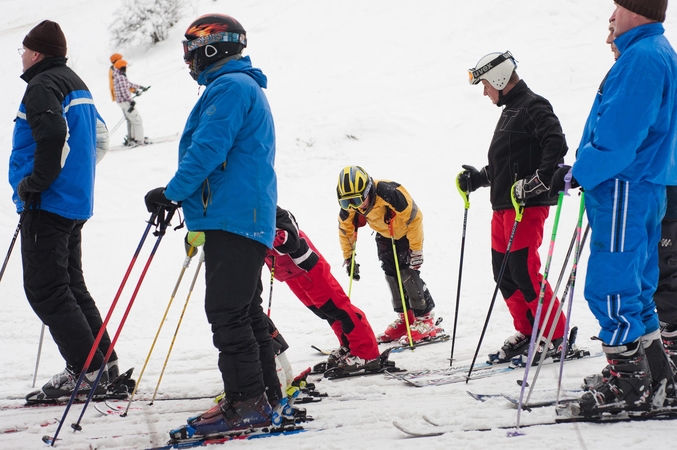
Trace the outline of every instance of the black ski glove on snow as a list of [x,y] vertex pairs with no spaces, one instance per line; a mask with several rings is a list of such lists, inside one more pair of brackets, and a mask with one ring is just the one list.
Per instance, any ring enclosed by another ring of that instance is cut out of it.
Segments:
[[490,182],[487,171],[486,166],[479,170],[472,166],[468,165],[464,165],[461,167],[465,170],[458,175],[458,183],[461,190],[468,193],[473,192],[479,188],[490,186]]
[[[353,280],[358,281],[360,280],[359,266],[361,266],[357,263],[354,264],[353,277],[352,275]],[[351,273],[351,266],[352,258],[347,258],[342,265],[346,267],[346,270],[349,277]]]
[[164,195],[165,189],[164,187],[158,187],[148,192],[145,197],[145,203],[147,207],[148,212],[152,213],[160,211],[162,209],[169,210],[174,209],[181,206],[180,203],[172,201],[166,198],[165,193]]

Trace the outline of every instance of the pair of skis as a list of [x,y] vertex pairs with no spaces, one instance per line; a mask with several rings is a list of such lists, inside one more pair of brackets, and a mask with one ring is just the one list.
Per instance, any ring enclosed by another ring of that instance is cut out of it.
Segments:
[[[599,416],[560,416],[553,420],[533,423],[520,424],[520,428],[534,427],[539,426],[549,426],[561,424],[586,422],[587,423],[605,423],[609,424],[623,422],[658,420],[673,420],[677,419],[677,408],[671,407],[664,407],[645,412],[627,412],[616,414],[603,414]],[[509,430],[517,428],[514,425],[506,426],[501,425],[489,427],[467,428],[453,428],[444,426],[438,422],[424,415],[422,417],[427,425],[423,428],[393,421],[393,426],[407,435],[412,438],[433,437],[451,433],[484,432],[496,430]],[[515,432],[510,436],[517,436],[520,432]]]

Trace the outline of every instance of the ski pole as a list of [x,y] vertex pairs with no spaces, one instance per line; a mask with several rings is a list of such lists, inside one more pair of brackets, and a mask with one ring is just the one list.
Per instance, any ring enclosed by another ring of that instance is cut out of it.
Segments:
[[21,229],[23,221],[27,213],[29,204],[31,199],[29,199],[25,204],[24,208],[20,214],[18,223],[15,231],[11,240],[9,248],[6,255],[1,269],[0,270],[0,281],[2,280],[12,252],[17,239]]
[[[135,394],[141,382],[144,373],[162,328],[177,292],[186,270],[189,265],[193,255],[187,255],[184,261],[178,278],[175,285],[169,301],[151,346],[141,371],[138,377],[134,388],[129,400],[126,408],[121,417],[125,417],[127,414],[130,406],[133,401]],[[189,251],[190,251],[195,247],[191,247]]]
[[76,396],[80,385],[98,348],[98,346],[106,330],[106,327],[115,308],[124,287],[134,266],[143,245],[149,233],[151,228],[158,217],[158,213],[152,213],[145,230],[127,269],[124,275],[120,286],[116,294],[94,342],[72,393],[68,401],[64,412],[53,437],[44,436],[43,441],[53,446],[63,425]]
[[352,247],[351,260],[350,274],[349,287],[347,295],[349,299],[351,296],[353,281],[353,279],[355,268],[356,246],[358,237],[359,223],[359,213],[355,212],[354,221],[354,240],[350,247]]
[[[516,428],[514,432],[509,432],[509,436],[515,436],[519,434],[519,426],[524,395],[530,367],[534,357],[536,338],[538,333],[544,299],[547,286],[547,280],[552,259],[563,201],[564,195],[564,191],[558,193],[558,200],[548,253],[541,283],[536,313],[528,351],[527,360],[520,391],[518,406]],[[550,298],[550,308],[554,303],[554,298]],[[543,355],[548,350],[546,346],[543,351]],[[546,319],[543,323],[543,329],[546,325]],[[554,320],[552,326],[556,326]]]
[[183,308],[168,350],[168,352],[164,362],[163,367],[150,403],[148,405],[153,405],[168,362],[170,356],[177,336],[186,310],[191,296],[199,273],[205,258],[204,249],[202,253],[197,267]]
[[[575,257],[571,273],[569,284],[570,289],[569,292],[569,303],[567,308],[567,312],[565,324],[565,333],[562,348],[562,353],[560,361],[556,400],[559,404],[564,357],[567,348],[566,335],[570,322],[576,276],[579,257],[581,250],[581,246],[580,231],[582,227],[582,218],[585,207],[584,200],[584,191],[581,191],[580,209],[578,226],[579,236],[577,243]],[[586,227],[585,234],[586,238],[590,228],[589,222]]]
[[80,415],[76,423],[71,424],[71,428],[80,432],[82,428],[80,423],[94,394],[102,375],[106,369],[106,366],[113,351],[118,338],[122,330],[143,281],[166,230],[167,226],[176,210],[176,206],[172,208],[166,211],[166,215],[164,218],[164,211],[159,215],[158,228],[155,233],[157,237],[153,248],[141,273],[138,281],[119,324],[118,327],[104,358],[95,380],[91,387],[88,397],[84,404]]
[[466,385],[470,379],[472,371],[478,355],[491,315],[507,264],[515,234],[519,223],[521,222],[524,210],[524,205],[517,203],[514,197],[514,185],[511,189],[511,197],[514,209],[515,209],[515,219],[508,242],[506,246],[506,251],[498,274],[495,288],[492,297],[485,321],[476,350],[466,378]]
[[398,257],[392,224],[391,210],[387,207],[386,213],[386,217],[392,245],[395,266],[402,305],[409,344],[411,349],[414,348],[408,316],[408,311],[405,299],[403,286]]
[[[558,279],[557,283],[553,291],[553,297],[557,299],[560,286],[570,258],[573,251],[577,236],[578,231],[575,227]],[[554,318],[544,345],[547,349],[551,341],[557,322],[562,312],[568,290],[568,284],[567,284]],[[532,380],[529,392],[525,403],[529,403],[534,387],[547,352],[543,352],[540,357],[534,377]],[[550,307],[543,322],[547,323],[550,315]],[[541,330],[536,342],[540,342],[543,336],[543,330]]]
[[[556,313],[553,325],[550,329],[547,339],[544,343],[546,349],[552,340],[552,337],[554,333],[554,324],[559,318],[562,312],[565,303],[567,303],[567,297],[571,285],[569,279],[562,295],[562,299]],[[529,403],[530,398],[535,386],[542,365],[545,358],[545,352],[542,352],[539,362],[537,366],[537,370],[531,383],[529,393],[528,392],[526,403]],[[562,346],[565,350],[564,356],[566,355],[575,341],[569,337],[569,341],[567,344],[567,338],[563,337],[563,341]],[[568,330],[567,319],[572,310],[568,307],[567,316],[565,319],[565,336],[571,336]],[[580,245],[581,247],[586,243],[589,226],[583,235]],[[577,233],[573,237],[577,238]],[[578,257],[580,257],[580,249],[579,251]],[[576,232],[580,230],[576,229]]]
[[270,317],[271,313],[272,303],[273,290],[274,280],[275,260],[275,256],[271,256],[270,282],[270,284],[268,306],[267,316]]
[[462,190],[459,183],[459,178],[463,172],[461,172],[456,178],[456,186],[459,193],[462,197],[464,202],[464,214],[461,243],[459,269],[456,300],[453,328],[451,341],[452,343],[450,357],[450,368],[453,364],[453,360],[455,344],[456,331],[459,311],[462,277],[462,273],[464,257],[464,253],[467,225],[468,211],[470,206],[469,197],[469,193]]
[[36,387],[35,386],[38,370],[40,360],[43,341],[44,335],[45,327],[44,323],[42,323],[40,335],[39,340],[39,344],[37,354],[36,362],[33,379],[32,388]]
[[110,132],[109,130],[109,136],[113,134],[120,126],[125,120],[125,119],[124,115],[113,128]]

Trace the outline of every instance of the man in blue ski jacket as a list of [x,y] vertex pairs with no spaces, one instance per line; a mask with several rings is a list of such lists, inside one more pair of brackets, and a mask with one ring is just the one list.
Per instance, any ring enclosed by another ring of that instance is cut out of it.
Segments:
[[674,396],[673,376],[660,338],[659,323],[653,298],[658,280],[658,243],[666,204],[665,185],[677,185],[677,87],[677,56],[663,33],[667,0],[618,0],[610,21],[615,22],[614,42],[621,55],[600,87],[587,120],[572,173],[574,179],[585,189],[587,215],[592,231],[585,294],[589,307],[600,323],[600,336],[609,365],[610,376],[605,383],[590,389],[580,400],[581,413],[588,415],[627,410],[648,410],[655,406],[663,406],[664,399]]
[[171,438],[178,439],[195,434],[204,435],[244,428],[271,425],[271,406],[281,399],[281,392],[275,369],[274,354],[266,316],[261,305],[261,273],[267,248],[272,247],[276,226],[277,183],[274,169],[275,135],[272,113],[263,90],[267,85],[267,78],[259,69],[253,68],[249,57],[241,54],[246,45],[246,32],[238,21],[228,15],[210,14],[196,19],[185,32],[184,58],[194,79],[206,88],[190,114],[180,141],[178,170],[165,188],[152,189],[144,198],[149,211],[181,205],[189,230],[205,232],[204,250],[206,271],[205,309],[213,334],[213,343],[219,351],[219,365],[226,395],[216,408],[190,420],[191,424],[170,432]]

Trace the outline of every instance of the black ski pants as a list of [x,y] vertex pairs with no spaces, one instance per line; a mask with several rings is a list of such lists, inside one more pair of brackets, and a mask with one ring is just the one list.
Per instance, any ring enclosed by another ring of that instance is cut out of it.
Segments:
[[667,208],[665,216],[662,222],[661,238],[658,250],[660,275],[656,291],[654,295],[654,300],[656,304],[659,321],[673,325],[677,325],[677,186],[669,186],[666,188],[667,204]]
[[[395,245],[402,284],[408,308],[413,310],[416,317],[423,316],[434,309],[435,304],[430,293],[420,275],[420,271],[409,268],[410,248],[408,238],[405,236],[395,241]],[[392,302],[394,311],[399,313],[403,312],[397,277],[397,271],[391,238],[387,238],[377,233],[375,237],[378,257],[381,262],[381,267],[385,274],[391,289]]]
[[[101,315],[86,286],[82,267],[81,232],[86,220],[71,220],[50,212],[39,210],[28,210],[21,228],[21,248],[23,267],[24,289],[29,303],[42,322],[47,326],[67,365],[77,373],[81,371],[102,325]],[[98,370],[111,343],[108,333],[105,332],[94,357],[89,366],[89,371]],[[114,351],[110,358],[111,362],[118,359]]]
[[251,239],[221,230],[206,230],[204,246],[206,277],[205,311],[213,333],[213,344],[219,351],[218,365],[222,375],[225,391],[229,401],[245,400],[257,397],[267,390],[268,399],[274,402],[282,397],[275,366],[274,353],[267,315],[263,312],[261,295],[262,291],[261,273],[267,249],[265,245]]

